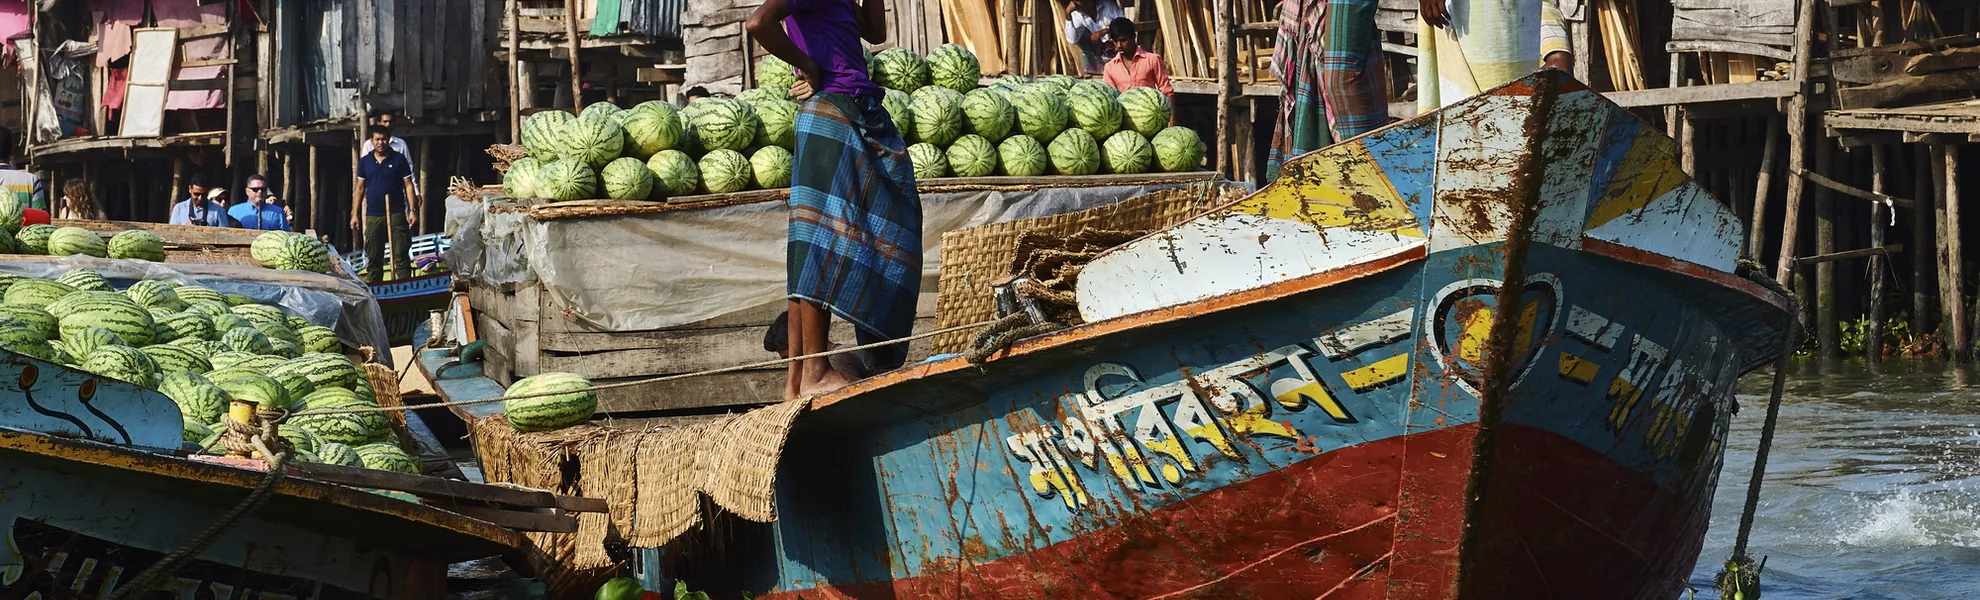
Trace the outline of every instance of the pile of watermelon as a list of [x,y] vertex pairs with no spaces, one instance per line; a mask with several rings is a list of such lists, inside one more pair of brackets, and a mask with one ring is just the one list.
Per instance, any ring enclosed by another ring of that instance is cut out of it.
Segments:
[[[1052,75],[1033,80],[1007,75],[984,87],[977,58],[961,45],[943,44],[924,57],[904,48],[892,48],[866,57],[871,78],[886,89],[882,104],[908,148],[918,178],[1065,175],[1197,170],[1205,152],[1200,137],[1190,128],[1169,125],[1171,110],[1168,98],[1150,87],[1120,92],[1098,80]],[[682,108],[654,100],[626,108],[603,102],[587,106],[577,115],[555,110],[536,113],[524,120],[520,139],[529,156],[509,164],[502,183],[508,196],[562,201],[583,199],[660,200],[676,196],[788,187],[794,162],[794,124],[801,105],[789,95],[797,79],[792,66],[767,54],[756,67],[758,86],[731,98],[702,98]]]
[[319,240],[305,234],[282,231],[268,231],[257,236],[250,246],[250,257],[261,266],[273,269],[330,273],[332,268],[332,254],[329,247]]
[[[0,348],[159,391],[178,405],[184,420],[184,439],[213,450],[225,428],[222,417],[234,399],[295,412],[308,409],[376,407],[374,391],[363,370],[343,354],[345,348],[331,329],[241,295],[224,293],[202,285],[164,280],[139,280],[119,289],[100,272],[78,267],[50,280],[0,273]],[[414,473],[417,464],[393,443],[394,435],[381,412],[294,417],[278,430],[302,461]]]

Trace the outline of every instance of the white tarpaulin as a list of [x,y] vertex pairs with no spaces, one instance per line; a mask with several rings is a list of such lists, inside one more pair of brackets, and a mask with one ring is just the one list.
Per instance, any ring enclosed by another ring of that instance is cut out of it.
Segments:
[[[591,326],[610,331],[648,330],[689,324],[781,301],[785,298],[785,262],[788,210],[785,201],[773,200],[730,206],[608,217],[535,220],[520,212],[487,212],[487,203],[469,203],[449,198],[449,227],[455,243],[447,262],[482,285],[541,281],[555,304],[571,316]],[[944,232],[1012,220],[1054,215],[1106,205],[1149,192],[1186,184],[1149,185],[921,193],[923,208],[923,291],[934,291],[941,259],[939,243]]]

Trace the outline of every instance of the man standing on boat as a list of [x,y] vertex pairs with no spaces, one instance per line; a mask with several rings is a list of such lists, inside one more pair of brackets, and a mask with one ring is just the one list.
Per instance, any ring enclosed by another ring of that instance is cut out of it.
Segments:
[[385,263],[386,245],[389,237],[392,273],[395,278],[403,278],[412,272],[409,256],[410,228],[416,225],[420,207],[419,198],[415,195],[412,169],[405,156],[390,148],[391,133],[388,128],[380,126],[371,130],[369,144],[371,151],[359,159],[350,225],[353,233],[362,236],[368,264],[365,277],[368,283],[377,283],[383,280],[381,271]]
[[[791,93],[803,103],[796,121],[795,169],[791,183],[787,262],[789,351],[799,356],[817,354],[831,347],[827,329],[833,313],[853,323],[861,344],[903,338],[910,333],[922,275],[922,211],[905,145],[881,103],[882,90],[868,78],[861,40],[877,44],[886,41],[885,0],[766,0],[748,20],[747,29],[765,50],[792,65],[799,79]],[[853,376],[834,370],[822,356],[791,363],[784,396],[792,398],[832,391],[853,382]],[[866,351],[864,362],[876,372],[894,369],[905,361],[906,346],[895,344]]]
[[1572,73],[1574,61],[1562,14],[1553,0],[1420,0],[1419,37],[1420,55],[1418,105],[1422,113],[1437,110],[1525,76],[1543,67]]

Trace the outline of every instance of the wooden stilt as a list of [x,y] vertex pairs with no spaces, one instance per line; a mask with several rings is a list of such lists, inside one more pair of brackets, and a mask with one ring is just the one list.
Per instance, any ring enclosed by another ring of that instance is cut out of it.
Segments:
[[1964,283],[1963,263],[1966,257],[1962,248],[1961,215],[1959,179],[1960,171],[1960,146],[1944,146],[1945,192],[1944,239],[1941,243],[1944,248],[1948,281],[1940,286],[1946,297],[1946,319],[1949,323],[1949,346],[1956,361],[1965,362],[1971,358],[1972,341],[1963,292],[1965,288]]
[[1934,226],[1936,280],[1938,284],[1938,300],[1936,325],[1934,329],[1950,351],[1951,345],[1951,307],[1957,303],[1957,288],[1952,287],[1948,268],[1947,219],[1946,215],[1947,197],[1946,145],[1931,144],[1933,199],[1932,207]]
[[1218,67],[1215,71],[1218,83],[1217,94],[1217,169],[1227,177],[1238,179],[1234,173],[1239,167],[1233,155],[1232,125],[1234,94],[1236,85],[1235,68],[1236,61],[1233,51],[1233,23],[1234,13],[1233,0],[1216,0],[1214,21],[1217,34],[1217,45]]
[[1804,170],[1808,112],[1808,97],[1814,92],[1808,69],[1814,57],[1812,50],[1815,0],[1799,0],[1795,34],[1794,63],[1791,70],[1793,80],[1797,83],[1798,92],[1790,98],[1787,118],[1789,143],[1787,192],[1784,202],[1784,220],[1781,250],[1777,264],[1776,279],[1785,284],[1793,275],[1793,260],[1796,256],[1803,185],[1803,178],[1791,175]]
[[506,0],[508,30],[506,63],[507,67],[509,118],[509,143],[519,143],[519,129],[521,125],[520,111],[524,103],[520,95],[521,89],[519,67],[519,0]]
[[1750,224],[1748,232],[1747,256],[1756,260],[1763,255],[1765,248],[1765,240],[1764,229],[1767,205],[1772,183],[1772,173],[1775,167],[1776,156],[1780,141],[1782,125],[1779,115],[1770,115],[1765,121],[1766,133],[1760,166],[1756,174]]
[[565,0],[566,16],[565,20],[569,55],[568,60],[570,72],[570,80],[572,105],[574,109],[582,108],[583,104],[579,56],[581,48],[581,40],[578,26],[579,0]]
[[[1887,271],[1885,258],[1881,255],[1869,257],[1870,282],[1868,310],[1868,324],[1864,342],[1864,350],[1867,361],[1873,364],[1880,362],[1883,356],[1883,348],[1885,309],[1883,298]],[[1878,203],[1872,205],[1870,229],[1870,246],[1875,248],[1884,247],[1888,222],[1894,208]],[[1872,191],[1881,194],[1886,194],[1887,179],[1884,173],[1889,164],[1885,146],[1879,144],[1871,146]]]
[[1935,156],[1928,145],[1915,145],[1915,158],[1913,162],[1913,195],[1919,204],[1912,212],[1911,226],[1912,238],[1912,306],[1909,328],[1914,335],[1927,333],[1932,323],[1933,297],[1928,291],[1936,280],[1935,266],[1934,196],[1936,187],[1933,182]]
[[325,195],[323,188],[324,180],[320,175],[322,171],[321,154],[317,145],[307,144],[306,169],[307,185],[310,197],[311,221],[319,236],[326,235],[333,230],[336,219],[330,214],[329,209],[333,204]]
[[[281,200],[295,216],[297,221],[301,221],[309,217],[307,205],[296,204],[300,197],[297,190],[293,152],[284,151],[279,153],[279,157],[281,165]],[[290,223],[291,231],[301,232],[307,230],[310,222]]]
[[[186,194],[186,184],[185,161],[175,156],[172,160],[172,174],[170,192],[168,196],[168,202],[175,203],[180,196]],[[139,204],[140,193],[134,188],[138,187],[133,184],[133,193],[131,197],[131,218],[143,218],[144,214]]]
[[[1817,336],[1817,357],[1825,359],[1835,359],[1839,348],[1839,324],[1837,320],[1835,266],[1832,261],[1815,265],[1815,325]],[[1834,195],[1828,188],[1819,186],[1813,191],[1816,215],[1815,254],[1824,255],[1835,252],[1835,218]],[[1838,174],[1832,140],[1820,139],[1815,142],[1815,168],[1819,173]]]
[[[431,197],[428,192],[432,185],[429,166],[431,159],[432,148],[428,138],[416,138],[413,143],[417,144],[416,176],[417,185],[414,192],[423,200]],[[431,225],[423,213],[418,215],[419,224],[411,234],[418,235],[426,233]]]

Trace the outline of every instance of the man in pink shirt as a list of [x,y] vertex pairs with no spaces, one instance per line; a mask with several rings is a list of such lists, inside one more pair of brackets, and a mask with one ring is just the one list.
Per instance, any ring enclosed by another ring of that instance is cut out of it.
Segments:
[[1135,87],[1151,87],[1172,98],[1172,89],[1169,73],[1163,60],[1160,56],[1140,48],[1136,40],[1136,29],[1132,21],[1125,18],[1116,18],[1109,25],[1108,37],[1118,53],[1104,65],[1103,78],[1106,83],[1122,91]]

